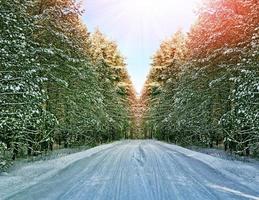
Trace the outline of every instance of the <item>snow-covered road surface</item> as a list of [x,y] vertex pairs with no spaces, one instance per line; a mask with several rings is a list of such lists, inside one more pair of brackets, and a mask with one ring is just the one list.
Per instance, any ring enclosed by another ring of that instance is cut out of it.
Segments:
[[255,164],[224,160],[200,153],[188,150],[177,146],[150,140],[145,140],[141,141],[123,141],[101,146],[82,152],[47,161],[40,161],[26,164],[12,171],[7,176],[0,176],[0,199],[25,200],[54,200],[58,199],[63,200],[174,200],[180,199],[187,200],[201,200],[206,199],[211,200],[246,199],[259,200],[259,166]]

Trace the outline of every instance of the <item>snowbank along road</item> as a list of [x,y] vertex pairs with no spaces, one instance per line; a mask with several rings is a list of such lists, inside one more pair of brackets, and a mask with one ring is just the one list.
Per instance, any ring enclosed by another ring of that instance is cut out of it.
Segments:
[[145,140],[143,141],[123,141],[101,146],[82,152],[47,161],[40,161],[23,165],[4,176],[0,176],[0,199],[25,200],[54,200],[58,199],[63,200],[173,200],[181,199],[186,200],[201,200],[206,199],[211,200],[246,199],[259,200],[259,165],[237,161],[224,160],[185,149],[178,146],[166,144],[158,141]]

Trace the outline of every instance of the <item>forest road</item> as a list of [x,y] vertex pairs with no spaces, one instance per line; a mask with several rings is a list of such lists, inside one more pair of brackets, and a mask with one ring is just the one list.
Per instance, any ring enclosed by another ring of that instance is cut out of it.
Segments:
[[[65,158],[58,158],[53,161],[42,161],[39,163],[31,163],[12,173],[5,177],[0,177],[0,200],[2,194],[2,199],[23,200],[95,200],[195,200],[231,200],[248,199],[259,200],[259,166],[255,164],[247,163],[236,161],[225,160],[189,150],[178,146],[151,140],[142,140],[132,141],[130,140],[117,142],[80,153],[70,155]],[[13,188],[9,186],[12,182]],[[29,175],[30,171],[35,171]],[[9,184],[8,188],[5,184]]]

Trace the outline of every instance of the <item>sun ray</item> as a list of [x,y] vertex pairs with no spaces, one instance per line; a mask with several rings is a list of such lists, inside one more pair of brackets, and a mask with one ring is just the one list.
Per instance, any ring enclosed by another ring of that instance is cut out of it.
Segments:
[[97,27],[109,37],[117,42],[122,52],[127,59],[128,66],[128,70],[132,78],[137,91],[140,92],[144,83],[147,74],[149,70],[150,57],[155,52],[162,40],[170,36],[180,28],[184,31],[188,31],[191,25],[196,19],[194,11],[198,4],[202,0],[93,0],[84,0],[83,3],[86,11],[83,17],[91,32]]

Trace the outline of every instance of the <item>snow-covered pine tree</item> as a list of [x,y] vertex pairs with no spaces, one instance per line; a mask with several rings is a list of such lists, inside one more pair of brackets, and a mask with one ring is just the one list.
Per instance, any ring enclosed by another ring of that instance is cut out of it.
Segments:
[[[155,99],[156,104],[153,104],[152,97],[148,96],[147,100],[149,103],[145,117],[144,123],[153,125],[152,129],[158,138],[163,134],[167,135],[166,139],[187,144],[198,144],[207,145],[211,147],[220,143],[224,143],[226,149],[242,154],[258,154],[258,80],[258,29],[259,20],[258,15],[259,6],[256,0],[249,0],[245,1],[239,0],[208,0],[199,10],[198,20],[192,28],[188,35],[186,47],[187,49],[186,59],[180,64],[179,71],[174,71],[175,67],[165,69],[172,69],[173,74],[164,69],[159,73],[151,70],[152,75],[147,82],[159,89]],[[169,54],[164,53],[174,42],[170,41],[167,45],[166,41],[162,46],[164,50],[157,53],[156,58],[156,62],[164,63],[171,62]],[[164,74],[169,74],[165,82],[164,86],[161,86],[161,73],[165,78]],[[149,91],[147,86],[145,91]],[[173,53],[174,49],[169,51]]]
[[44,111],[43,105],[46,101],[46,91],[43,90],[42,85],[46,80],[42,75],[42,69],[40,64],[35,58],[35,53],[38,49],[37,45],[32,40],[34,28],[34,20],[28,13],[28,5],[32,2],[28,1],[18,0],[10,1],[2,0],[0,6],[0,30],[1,34],[0,45],[1,52],[0,57],[1,61],[0,68],[0,103],[1,107],[0,120],[0,140],[6,151],[4,155],[13,159],[20,153],[26,153],[27,148],[29,152],[34,147],[38,147],[40,143],[47,135],[43,128],[51,124],[53,119]]
[[20,0],[10,1],[2,0],[0,6],[0,24],[1,30],[0,47],[1,51],[0,80],[0,104],[1,108],[0,119],[0,158],[1,167],[6,166],[6,160],[14,158],[18,155],[27,155],[38,154],[53,148],[54,144],[64,147],[86,144],[95,144],[109,140],[117,139],[125,135],[130,128],[132,118],[130,98],[134,93],[125,67],[124,58],[120,55],[116,43],[105,40],[107,47],[102,53],[107,55],[106,59],[100,58],[98,62],[94,62],[94,56],[90,54],[92,45],[87,29],[80,20],[80,9],[74,1],[46,0],[26,1]]
[[102,87],[104,92],[106,109],[107,109],[107,121],[109,125],[106,127],[111,127],[112,130],[106,131],[107,133],[112,132],[112,136],[116,132],[121,133],[115,137],[122,137],[120,136],[128,137],[128,134],[124,134],[131,131],[129,130],[132,129],[131,122],[133,116],[130,101],[130,95],[135,94],[128,74],[126,68],[125,60],[121,54],[115,42],[111,41],[98,30],[96,30],[90,37],[90,48],[88,52],[94,64],[95,63],[100,65],[95,65],[95,68],[99,75],[100,79],[100,83],[104,80]]

